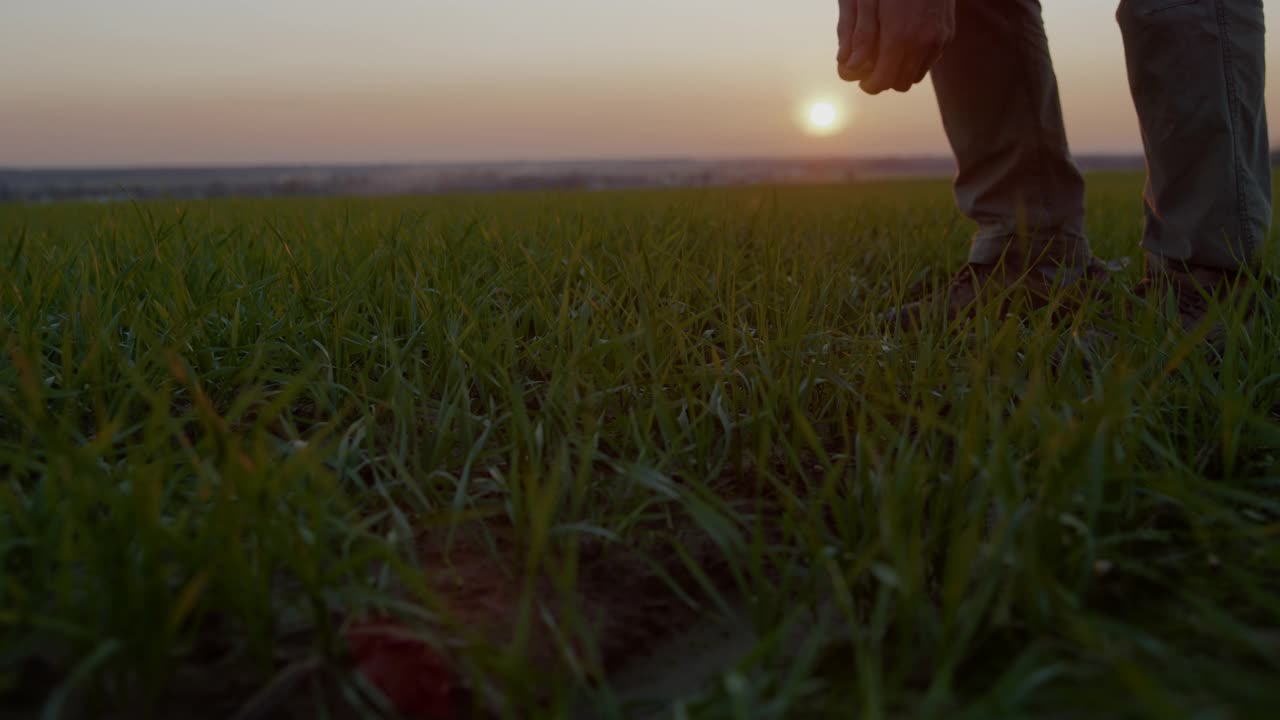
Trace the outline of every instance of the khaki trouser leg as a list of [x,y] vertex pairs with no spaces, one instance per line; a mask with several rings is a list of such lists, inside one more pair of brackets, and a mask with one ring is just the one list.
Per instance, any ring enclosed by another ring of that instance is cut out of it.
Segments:
[[993,263],[1003,258],[1010,263],[1049,263],[1082,268],[1092,256],[1084,231],[1084,182],[1068,150],[1057,86],[1038,0],[957,0],[957,36],[931,73],[945,128],[957,160],[956,197],[961,211],[979,225],[970,253],[970,262]]
[[1146,224],[1142,246],[1154,259],[1232,271],[1255,261],[1271,220],[1271,178],[1265,100],[1264,20],[1262,0],[1122,0],[1117,15],[1124,37],[1130,83],[1141,126],[1149,169],[1145,198]]

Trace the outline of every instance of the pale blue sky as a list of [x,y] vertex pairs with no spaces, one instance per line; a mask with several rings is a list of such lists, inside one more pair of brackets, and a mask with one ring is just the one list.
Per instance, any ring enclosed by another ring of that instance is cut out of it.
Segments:
[[[9,0],[0,25],[0,166],[313,162],[400,162],[695,155],[937,153],[946,149],[931,91],[926,85],[906,96],[863,98],[833,77],[835,0],[369,0],[363,3],[324,0]],[[1136,124],[1128,97],[1118,30],[1113,19],[1115,0],[1045,0],[1045,13],[1062,84],[1072,142],[1078,151],[1122,151],[1138,149]],[[850,121],[844,131],[822,139],[806,133],[796,114],[818,97],[842,103]],[[1280,84],[1273,79],[1268,90],[1273,111],[1280,111]],[[1270,39],[1268,57],[1276,68],[1280,43]]]

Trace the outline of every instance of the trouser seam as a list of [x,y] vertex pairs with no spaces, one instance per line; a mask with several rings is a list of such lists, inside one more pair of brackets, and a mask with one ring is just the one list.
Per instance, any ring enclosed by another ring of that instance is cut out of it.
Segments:
[[1246,258],[1253,255],[1255,250],[1255,243],[1249,221],[1250,215],[1249,201],[1246,191],[1243,164],[1239,155],[1240,142],[1238,137],[1240,118],[1240,106],[1238,90],[1235,83],[1234,60],[1230,45],[1230,28],[1224,0],[1213,0],[1220,32],[1220,43],[1222,48],[1224,77],[1227,97],[1231,145],[1231,160],[1235,174],[1239,231]]
[[[1036,178],[1037,200],[1041,218],[1051,215],[1048,200],[1048,194],[1045,187],[1047,180],[1046,175],[1045,128],[1037,111],[1035,99],[1032,90],[1036,85],[1035,78],[1030,74],[1030,62],[1021,62],[1023,92],[1025,105],[1032,118],[1036,133],[1036,141],[1035,146],[1037,174]],[[1038,49],[1033,43],[1029,42],[1024,34],[1017,34],[1018,41],[1023,47],[1023,52],[1035,53]],[[1033,230],[1039,232],[1039,228],[1035,229],[1028,227],[1024,229],[1030,234]]]

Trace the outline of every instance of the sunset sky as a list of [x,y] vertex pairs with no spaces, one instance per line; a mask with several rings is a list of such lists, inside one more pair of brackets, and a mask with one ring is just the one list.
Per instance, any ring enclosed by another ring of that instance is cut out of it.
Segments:
[[[363,3],[328,0],[11,0],[0,24],[0,166],[132,165],[419,162],[696,156],[937,154],[947,151],[931,90],[926,84],[906,96],[865,97],[834,77],[836,0],[379,0]],[[1113,17],[1116,0],[1045,0],[1045,13],[1060,77],[1072,143],[1077,151],[1136,151],[1140,143],[1126,85],[1120,37]],[[848,123],[843,131],[820,138],[804,130],[803,110],[822,98],[837,104]],[[1280,133],[1280,30],[1268,42],[1273,139]]]

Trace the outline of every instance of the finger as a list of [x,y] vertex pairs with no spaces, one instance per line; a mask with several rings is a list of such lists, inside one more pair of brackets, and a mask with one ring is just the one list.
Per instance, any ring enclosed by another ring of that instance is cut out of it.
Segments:
[[926,55],[926,61],[920,67],[913,80],[913,85],[921,83],[930,72],[940,59],[942,55],[942,46],[940,45]]
[[940,62],[944,55],[946,46],[945,44],[941,44],[935,51],[932,56],[925,71],[926,74],[931,72],[936,65]]
[[[856,20],[851,37],[851,53],[842,65],[848,70],[847,79],[855,80],[865,78],[875,63],[878,46],[879,27],[878,10],[878,0],[856,0]],[[842,77],[846,75],[842,70]]]
[[[839,68],[841,77],[847,81],[854,82],[864,80],[871,74],[875,67],[874,61],[863,61],[858,63],[851,62],[847,62]],[[874,51],[870,54],[874,57]]]
[[908,53],[902,67],[897,81],[894,86],[895,90],[903,93],[907,92],[918,83],[922,82],[932,64],[934,53],[933,48],[924,48],[924,52],[916,53]]
[[868,94],[876,95],[895,86],[902,69],[904,57],[902,47],[890,45],[882,49],[880,56],[876,59],[874,68],[869,76],[862,81],[861,89]]
[[900,93],[907,93],[916,83],[919,72],[918,68],[921,63],[915,60],[914,63],[908,55],[901,64],[896,78],[893,84],[893,89]]
[[840,11],[837,32],[839,47],[837,55],[837,62],[843,64],[852,51],[852,35],[857,23],[857,0],[839,0]]

